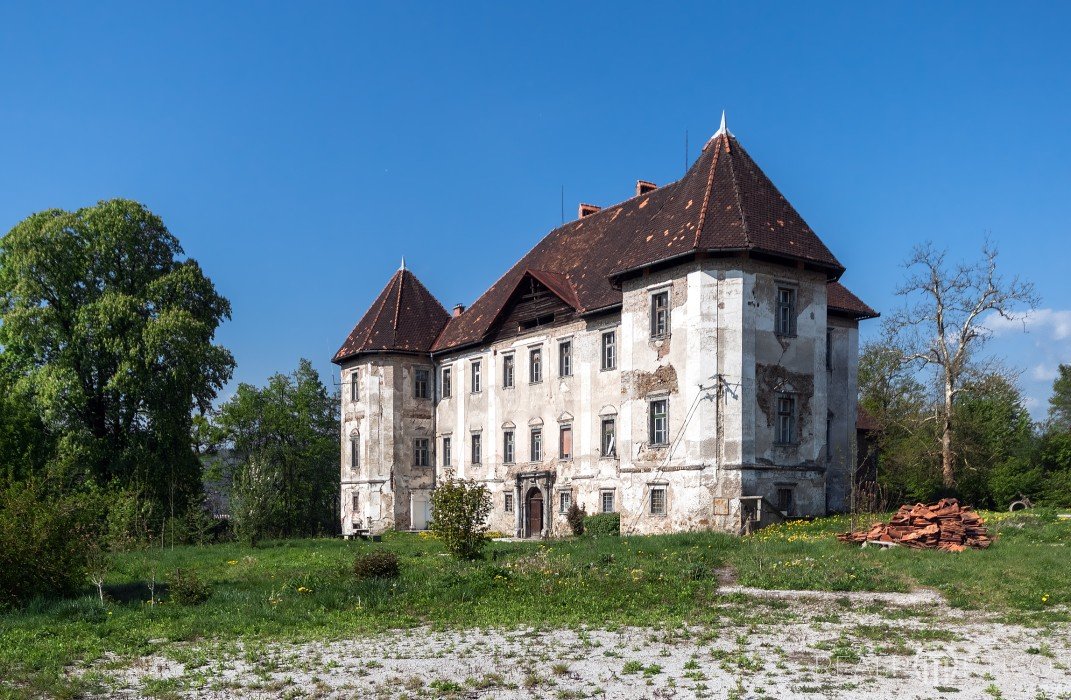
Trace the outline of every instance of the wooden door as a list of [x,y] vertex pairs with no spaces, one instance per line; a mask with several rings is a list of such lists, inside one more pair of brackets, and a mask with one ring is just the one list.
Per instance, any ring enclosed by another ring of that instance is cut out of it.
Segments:
[[543,506],[543,497],[541,491],[537,488],[533,487],[529,491],[526,497],[527,537],[539,537],[543,529],[543,519],[544,515]]

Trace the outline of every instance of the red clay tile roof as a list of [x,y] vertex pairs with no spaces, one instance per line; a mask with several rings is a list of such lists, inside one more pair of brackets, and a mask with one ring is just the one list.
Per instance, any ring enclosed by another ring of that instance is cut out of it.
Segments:
[[621,292],[612,284],[615,276],[666,260],[700,252],[753,251],[802,261],[825,271],[834,280],[845,270],[730,133],[722,132],[709,141],[704,150],[682,179],[554,229],[463,313],[451,319],[432,349],[438,351],[481,342],[524,274],[554,275],[561,284],[552,284],[542,277],[537,278],[582,313],[612,307],[621,303]]
[[401,268],[391,279],[336,353],[332,361],[337,364],[360,353],[371,352],[401,352],[428,353],[450,317],[447,311],[412,273]]
[[844,315],[859,320],[876,318],[881,315],[858,298],[838,281],[827,284],[827,309],[829,313]]
[[880,425],[876,419],[860,404],[857,408],[857,422],[856,426],[857,430],[869,432],[875,432],[880,430]]

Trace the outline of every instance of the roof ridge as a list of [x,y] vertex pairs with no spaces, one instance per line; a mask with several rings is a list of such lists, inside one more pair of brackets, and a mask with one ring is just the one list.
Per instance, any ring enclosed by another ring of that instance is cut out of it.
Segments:
[[401,284],[399,287],[398,293],[395,305],[395,311],[392,326],[395,332],[397,332],[399,316],[400,316],[401,304],[402,295],[404,291],[404,282],[406,271],[404,267],[399,271],[399,275],[401,278]]
[[[713,187],[713,180],[721,151],[719,149],[714,152],[704,192],[704,198],[701,207],[697,224],[693,249],[698,249]],[[716,149],[719,147],[715,144]]]
[[[740,190],[736,175],[734,161],[730,151],[730,155],[729,159],[730,175],[739,212],[742,226],[742,230],[745,240],[745,245],[749,250],[752,246],[750,236],[748,232],[748,224],[744,207],[740,194]],[[730,143],[728,135],[726,138],[726,145],[727,151],[730,147]]]
[[395,283],[400,278],[400,271],[391,278],[384,297],[384,303],[380,305],[369,327],[368,331],[362,344],[367,343],[376,327],[390,293],[393,288]]

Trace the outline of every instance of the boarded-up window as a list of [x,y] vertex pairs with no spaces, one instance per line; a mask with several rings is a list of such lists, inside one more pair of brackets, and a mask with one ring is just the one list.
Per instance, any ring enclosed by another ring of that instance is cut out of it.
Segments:
[[559,455],[561,459],[571,459],[573,455],[572,432],[571,425],[562,425],[560,428],[560,438]]

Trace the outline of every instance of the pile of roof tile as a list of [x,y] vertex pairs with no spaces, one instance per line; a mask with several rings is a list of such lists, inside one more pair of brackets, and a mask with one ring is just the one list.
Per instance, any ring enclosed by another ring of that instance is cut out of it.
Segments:
[[929,505],[920,503],[913,506],[904,505],[888,523],[877,523],[866,531],[840,534],[836,537],[843,542],[891,544],[914,548],[933,548],[948,551],[962,551],[968,548],[986,548],[992,543],[992,539],[982,519],[968,506],[961,506],[956,499],[942,499],[937,504]]

